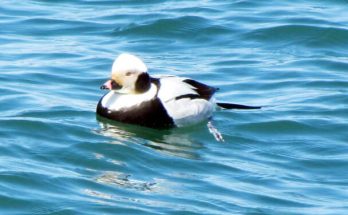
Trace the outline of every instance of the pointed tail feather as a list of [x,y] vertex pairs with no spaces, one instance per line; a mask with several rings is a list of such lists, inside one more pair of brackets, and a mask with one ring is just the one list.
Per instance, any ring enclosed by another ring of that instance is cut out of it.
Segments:
[[250,106],[237,104],[229,103],[222,103],[218,102],[217,105],[222,108],[227,109],[261,109],[261,107],[259,106]]

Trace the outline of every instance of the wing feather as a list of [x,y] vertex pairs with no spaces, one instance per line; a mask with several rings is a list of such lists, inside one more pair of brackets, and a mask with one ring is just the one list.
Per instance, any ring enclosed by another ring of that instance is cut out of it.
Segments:
[[160,86],[158,96],[160,98],[168,113],[173,119],[178,127],[197,123],[211,117],[212,113],[214,109],[214,103],[211,98],[217,89],[193,80],[185,78],[175,77],[164,77],[160,78]]

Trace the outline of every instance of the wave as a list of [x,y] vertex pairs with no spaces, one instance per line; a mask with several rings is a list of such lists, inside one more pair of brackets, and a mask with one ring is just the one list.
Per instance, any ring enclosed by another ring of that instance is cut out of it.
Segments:
[[268,43],[272,46],[281,44],[286,45],[296,44],[297,45],[302,45],[314,48],[333,48],[333,47],[342,49],[347,48],[348,40],[348,29],[341,27],[323,27],[316,25],[300,25],[286,24],[288,25],[272,26],[273,27],[260,28],[253,30],[246,34],[246,38],[256,40],[261,42]]
[[116,36],[134,36],[141,35],[144,37],[167,38],[169,37],[173,39],[177,38],[189,40],[197,39],[208,40],[210,35],[218,36],[223,35],[231,31],[227,28],[222,26],[211,24],[210,21],[202,17],[196,16],[181,16],[183,17],[169,18],[156,20],[149,23],[132,24],[125,26],[119,27],[115,29],[113,35]]

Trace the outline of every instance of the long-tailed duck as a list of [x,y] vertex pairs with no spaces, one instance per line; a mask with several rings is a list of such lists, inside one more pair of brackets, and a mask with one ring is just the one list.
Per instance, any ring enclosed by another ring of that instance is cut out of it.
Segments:
[[102,116],[112,120],[154,128],[163,128],[180,127],[201,122],[210,118],[216,106],[227,109],[237,108],[240,109],[253,109],[261,107],[246,106],[228,103],[216,103],[213,98],[213,95],[219,88],[212,87],[191,79],[173,76],[165,76],[153,77],[149,76],[147,67],[142,60],[135,56],[130,54],[121,54],[115,60],[112,67],[111,79],[105,82],[101,87],[101,89],[111,90],[100,99],[97,108],[97,113]]

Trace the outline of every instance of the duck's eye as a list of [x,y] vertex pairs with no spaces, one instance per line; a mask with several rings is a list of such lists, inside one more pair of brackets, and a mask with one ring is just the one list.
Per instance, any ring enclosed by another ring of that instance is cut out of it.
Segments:
[[134,74],[134,72],[128,72],[127,71],[126,76],[130,76]]

